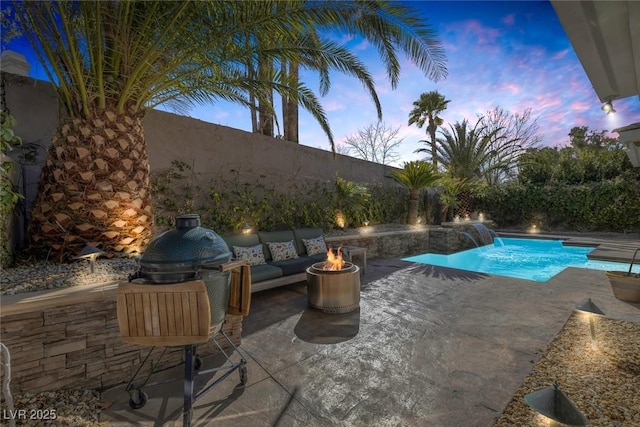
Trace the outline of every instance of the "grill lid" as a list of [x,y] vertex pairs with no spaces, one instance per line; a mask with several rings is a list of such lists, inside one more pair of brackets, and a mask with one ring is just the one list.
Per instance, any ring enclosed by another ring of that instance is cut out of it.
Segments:
[[202,267],[211,268],[226,262],[230,259],[231,253],[225,241],[217,234],[211,230],[201,227],[199,215],[195,214],[188,214],[176,217],[176,228],[163,233],[153,240],[143,254],[140,261],[140,275],[157,283],[171,281],[188,280],[192,278],[194,273]]

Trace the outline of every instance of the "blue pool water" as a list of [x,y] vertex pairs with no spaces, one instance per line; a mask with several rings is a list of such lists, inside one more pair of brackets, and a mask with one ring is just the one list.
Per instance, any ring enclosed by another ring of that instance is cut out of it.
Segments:
[[[494,244],[448,255],[434,254],[424,254],[406,258],[404,260],[418,263],[427,264],[476,272],[545,282],[568,267],[584,268],[588,269],[628,271],[629,265],[624,263],[589,260],[587,256],[595,247],[563,246],[562,241],[551,240],[502,238],[494,240]],[[640,273],[640,265],[634,265],[633,272]]]

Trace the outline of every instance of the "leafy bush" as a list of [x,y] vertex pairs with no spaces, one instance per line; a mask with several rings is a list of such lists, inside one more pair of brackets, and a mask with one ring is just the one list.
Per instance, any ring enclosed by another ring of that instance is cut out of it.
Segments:
[[243,183],[238,174],[232,179],[215,180],[208,189],[198,188],[191,166],[183,162],[174,161],[170,170],[153,176],[152,189],[155,205],[155,222],[160,229],[173,227],[175,216],[190,212],[199,213],[204,225],[221,233],[225,233],[240,229],[246,223],[259,230],[271,230],[307,226],[330,230],[336,227],[334,213],[341,209],[352,226],[362,226],[365,220],[371,224],[396,222],[406,217],[406,190],[398,187],[384,187],[378,184],[358,184],[337,177],[336,181],[298,181],[289,184],[286,190],[258,183]]
[[475,209],[488,212],[493,220],[501,227],[523,226],[534,223],[544,228],[583,231],[604,231],[619,232],[640,231],[640,182],[632,171],[615,179],[577,185],[557,184],[538,185],[513,183],[498,186],[484,187],[475,191],[473,205]]
[[5,155],[23,142],[13,131],[16,125],[15,119],[4,111],[0,110],[0,179],[0,232],[2,235],[2,246],[0,249],[0,263],[4,263],[9,257],[11,252],[10,247],[9,228],[11,224],[10,220],[13,210],[18,202],[23,196],[16,191],[10,175],[14,163]]

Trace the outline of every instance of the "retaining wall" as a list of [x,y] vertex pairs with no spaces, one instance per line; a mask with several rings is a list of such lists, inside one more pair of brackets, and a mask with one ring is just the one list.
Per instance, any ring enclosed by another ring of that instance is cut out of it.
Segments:
[[[34,392],[61,389],[99,389],[128,381],[152,347],[125,344],[121,339],[117,322],[116,301],[117,284],[112,283],[3,296],[0,328],[2,341],[9,349],[11,357],[11,388],[13,393]],[[183,359],[184,347],[166,347],[167,351],[160,362],[158,360],[164,346],[154,350],[150,359],[157,370],[179,365]],[[242,328],[242,316],[227,315],[223,330],[236,345],[240,344]],[[205,356],[217,352],[217,348],[210,342],[198,346],[198,354]],[[142,379],[150,371],[151,365],[148,361],[139,375]],[[226,348],[230,347],[223,338],[220,342]]]

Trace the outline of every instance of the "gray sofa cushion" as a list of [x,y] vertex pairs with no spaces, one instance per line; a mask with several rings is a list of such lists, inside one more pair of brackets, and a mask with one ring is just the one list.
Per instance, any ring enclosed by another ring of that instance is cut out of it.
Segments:
[[309,258],[313,260],[313,263],[321,262],[326,261],[327,257],[327,254],[325,253],[323,254],[318,254],[311,256],[306,257]]
[[279,267],[282,271],[284,276],[305,272],[306,268],[312,265],[316,261],[310,257],[300,257],[298,258],[292,259],[274,262],[270,262],[269,265]]
[[283,270],[275,266],[267,264],[260,265],[250,266],[251,272],[251,279],[252,283],[256,283],[265,280],[277,278],[283,276]]
[[280,231],[258,232],[258,236],[260,241],[263,245],[263,253],[265,254],[265,258],[268,262],[273,259],[268,247],[267,242],[281,242],[294,241],[294,245],[296,246],[296,250],[299,254],[299,250],[295,241],[294,234],[292,230],[284,230]]
[[295,238],[295,242],[298,251],[298,255],[306,255],[306,250],[305,246],[302,241],[302,239],[309,239],[318,237],[323,235],[323,228],[300,228],[298,229],[294,229],[293,231]]
[[255,246],[261,243],[257,234],[253,233],[254,234],[234,234],[230,235],[222,236],[223,239],[227,244],[230,250],[233,251],[233,246],[246,247],[250,247]]

